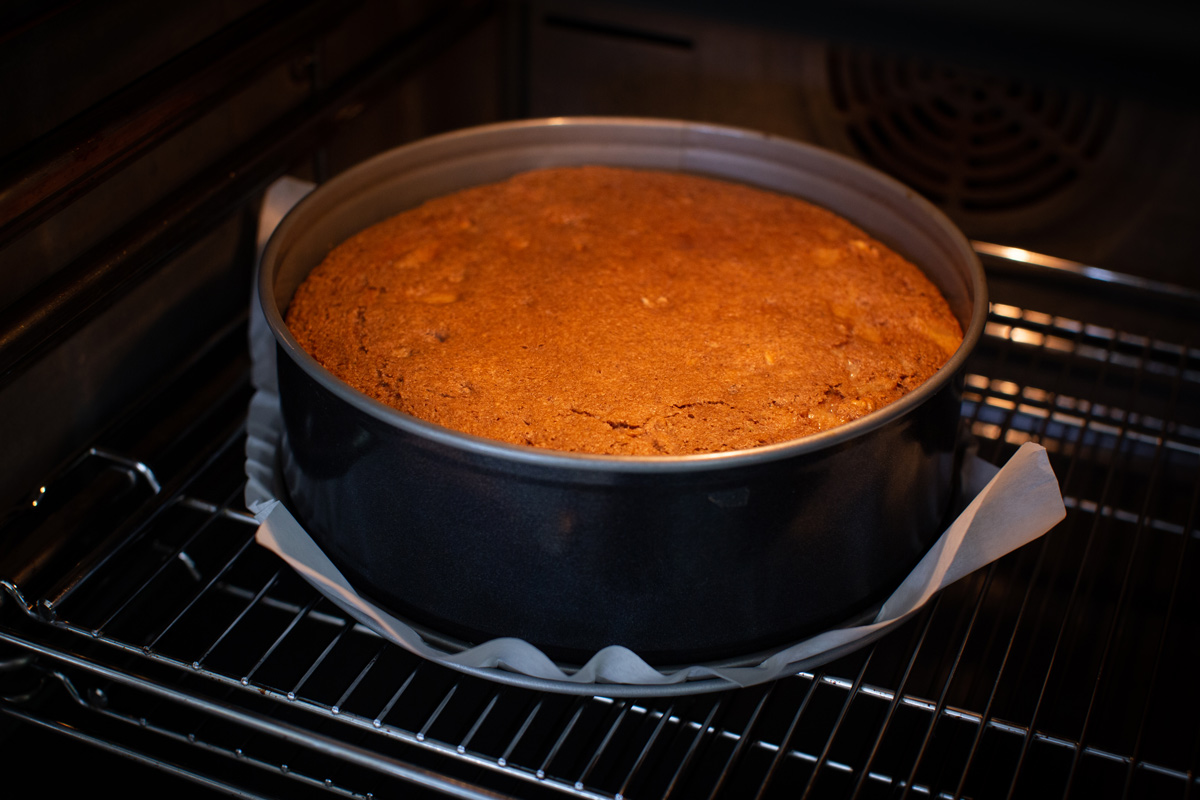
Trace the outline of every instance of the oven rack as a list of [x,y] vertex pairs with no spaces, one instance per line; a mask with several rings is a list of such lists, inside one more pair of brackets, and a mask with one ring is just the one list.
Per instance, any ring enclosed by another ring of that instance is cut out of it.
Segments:
[[244,413],[249,396],[243,327],[229,329],[145,404],[112,425],[91,448],[0,523],[0,710],[19,725],[0,747],[18,753],[23,731],[48,730],[187,778],[208,789],[248,797],[381,797],[419,793],[473,798],[498,797],[1194,797],[1200,788],[1200,693],[1193,676],[1200,650],[1200,549],[1195,542],[1200,491],[1200,352],[1185,339],[1103,322],[1138,302],[1161,310],[1138,318],[1187,333],[1195,307],[1127,286],[1081,315],[1053,314],[1007,301],[1023,278],[989,255],[999,288],[983,340],[969,364],[962,410],[984,458],[1000,464],[1026,440],[1045,445],[1063,488],[1069,517],[1045,537],[951,586],[910,621],[878,642],[819,669],[763,686],[694,696],[629,700],[549,694],[492,683],[422,661],[355,623],[254,542],[254,521],[241,510]]

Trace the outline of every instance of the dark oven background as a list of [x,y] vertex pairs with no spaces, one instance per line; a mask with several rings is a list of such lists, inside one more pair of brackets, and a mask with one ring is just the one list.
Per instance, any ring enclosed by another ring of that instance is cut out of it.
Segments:
[[[999,308],[982,355],[1007,369],[1051,370],[1089,383],[1092,401],[1072,400],[1080,438],[1035,426],[1033,438],[1064,440],[1055,452],[1074,459],[1084,447],[1103,487],[1114,481],[1102,421],[1124,432],[1138,414],[1120,411],[1115,397],[1169,373],[1137,435],[1113,434],[1117,455],[1127,441],[1186,441],[1164,456],[1129,462],[1130,475],[1175,475],[1176,548],[1146,574],[1175,587],[1168,608],[1195,601],[1194,506],[1194,419],[1196,367],[1193,350],[1200,236],[1198,109],[1190,79],[1198,60],[1196,8],[1173,3],[908,3],[794,4],[506,2],[294,2],[166,4],[125,0],[114,2],[11,3],[0,11],[0,398],[0,605],[5,709],[53,707],[43,696],[68,686],[103,691],[95,668],[75,666],[88,680],[64,676],[55,614],[35,612],[36,598],[61,598],[75,576],[106,562],[115,542],[146,539],[147,497],[212,467],[212,441],[235,441],[221,463],[237,479],[237,413],[230,430],[204,415],[245,406],[244,332],[261,194],[284,174],[320,182],[376,152],[434,133],[505,119],[565,115],[628,115],[680,118],[737,125],[813,142],[882,168],[937,204],[979,245]],[[1024,407],[1019,384],[976,377],[967,410],[999,460]],[[61,730],[9,712],[0,718],[4,781],[41,752],[76,752]],[[1180,758],[1146,759],[1196,795],[1196,696],[1191,690]],[[1099,749],[1109,757],[1141,763],[1142,734],[1133,745]],[[1126,499],[1139,531],[1157,493]],[[105,752],[92,775],[122,775],[126,759]],[[1182,659],[1196,657],[1194,609],[1182,628]],[[1036,418],[1054,422],[1062,407],[1053,391]],[[1096,596],[1125,597],[1121,579],[1109,588],[1097,577]],[[1124,677],[1151,681],[1155,655]],[[501,788],[518,794],[546,788],[520,779]],[[1086,360],[1085,368],[1056,365],[1058,351]],[[1027,723],[1023,742],[1056,734]],[[1076,759],[1087,752],[1087,724],[1075,738]],[[1170,612],[1153,612],[1176,642]],[[681,720],[665,706],[646,719]],[[843,672],[809,679],[833,687]],[[584,778],[562,791],[593,792]],[[151,479],[141,453],[155,454]]]

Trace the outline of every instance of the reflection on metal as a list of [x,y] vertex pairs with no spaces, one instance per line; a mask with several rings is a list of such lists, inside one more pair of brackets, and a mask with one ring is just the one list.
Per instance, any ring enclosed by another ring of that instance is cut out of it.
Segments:
[[994,257],[1115,285],[1129,287],[1158,295],[1168,295],[1191,301],[1200,301],[1200,291],[1174,284],[1162,282],[1092,266],[1023,249],[977,241],[971,241],[972,246],[977,253]]
[[88,452],[92,455],[126,467],[142,478],[154,494],[158,494],[161,490],[161,486],[152,469],[143,462],[128,458],[96,448],[91,448]]

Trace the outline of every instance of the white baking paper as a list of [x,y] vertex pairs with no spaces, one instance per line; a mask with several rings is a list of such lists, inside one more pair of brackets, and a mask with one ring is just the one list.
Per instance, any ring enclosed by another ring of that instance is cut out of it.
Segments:
[[[794,673],[801,666],[842,654],[873,640],[917,611],[939,590],[1044,534],[1066,516],[1059,486],[1043,447],[1026,442],[1001,469],[972,456],[964,467],[964,488],[973,500],[887,600],[869,624],[833,629],[779,649],[748,665],[701,664],[665,670],[656,669],[624,646],[603,647],[579,669],[564,669],[528,641],[502,637],[459,651],[429,643],[414,627],[360,597],[281,502],[275,455],[282,429],[274,370],[274,342],[255,297],[251,309],[251,348],[255,394],[250,404],[246,450],[246,505],[260,523],[255,539],[288,563],[323,594],[365,626],[414,653],[444,665],[511,683],[514,675],[534,679],[540,688],[606,691],[616,687],[663,687],[693,685],[708,690],[756,684]],[[286,179],[267,193],[263,220],[279,221],[281,204],[289,208],[312,186]]]

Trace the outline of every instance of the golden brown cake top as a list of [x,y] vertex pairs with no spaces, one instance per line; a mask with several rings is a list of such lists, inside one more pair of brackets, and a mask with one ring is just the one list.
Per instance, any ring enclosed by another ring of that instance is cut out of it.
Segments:
[[857,418],[906,394],[936,372],[961,343],[961,329],[942,297],[920,270],[837,215],[799,199],[688,174],[601,167],[543,169],[442,197],[369,228],[335,248],[300,287],[288,310],[287,324],[301,345],[337,377],[383,403],[447,428],[517,444],[601,454],[674,455],[744,449],[802,437]]

